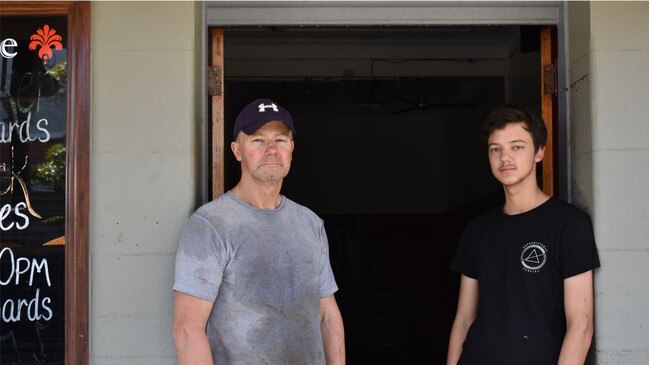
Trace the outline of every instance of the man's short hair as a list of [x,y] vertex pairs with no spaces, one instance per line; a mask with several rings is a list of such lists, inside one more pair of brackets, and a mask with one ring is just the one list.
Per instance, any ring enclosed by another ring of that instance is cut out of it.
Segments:
[[545,146],[547,138],[547,129],[541,117],[537,114],[521,106],[509,104],[506,104],[497,108],[488,115],[482,125],[482,136],[485,142],[488,143],[488,137],[496,130],[504,129],[509,123],[524,123],[524,129],[528,131],[531,135],[536,153],[541,146]]

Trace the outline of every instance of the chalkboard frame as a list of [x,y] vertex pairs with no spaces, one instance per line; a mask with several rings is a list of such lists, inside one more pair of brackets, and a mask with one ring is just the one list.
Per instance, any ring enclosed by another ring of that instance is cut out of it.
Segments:
[[88,260],[89,170],[90,118],[90,2],[72,2],[54,1],[52,2],[0,2],[0,11],[3,15],[22,16],[67,15],[68,25],[68,96],[66,176],[65,266],[65,364],[85,365],[89,363],[88,339],[89,285]]

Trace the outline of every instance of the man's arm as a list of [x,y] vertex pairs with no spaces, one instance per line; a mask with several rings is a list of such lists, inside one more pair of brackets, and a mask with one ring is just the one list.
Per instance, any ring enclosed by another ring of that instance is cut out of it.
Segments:
[[564,302],[567,330],[563,343],[559,359],[559,365],[584,364],[593,336],[593,272],[591,270],[584,273],[568,278],[564,280]]
[[211,311],[213,306],[212,302],[197,298],[187,294],[175,291],[175,315],[173,333],[179,365],[213,365],[213,361],[210,348],[205,329]]
[[334,296],[330,295],[320,300],[320,325],[326,361],[326,365],[345,365],[345,352],[344,329],[342,318]]
[[447,365],[457,365],[462,351],[462,347],[469,329],[477,315],[479,295],[479,288],[478,281],[462,274],[461,279],[458,303],[457,311],[450,335],[447,359]]

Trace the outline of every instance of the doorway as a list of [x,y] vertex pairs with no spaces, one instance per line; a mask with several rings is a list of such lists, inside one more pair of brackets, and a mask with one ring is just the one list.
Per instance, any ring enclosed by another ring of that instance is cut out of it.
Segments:
[[[415,27],[312,28],[308,27],[224,28],[224,114],[225,146],[229,146],[233,120],[244,105],[259,97],[273,99],[292,112],[298,133],[291,172],[284,182],[283,194],[314,211],[325,220],[333,269],[340,289],[336,296],[345,320],[348,364],[444,364],[448,338],[455,310],[459,277],[447,269],[463,228],[472,218],[497,206],[502,200],[502,189],[491,175],[480,133],[480,123],[491,109],[506,102],[522,104],[539,111],[541,87],[538,26],[433,26]],[[236,185],[239,175],[238,165],[227,149],[224,155],[224,187],[226,191]]]

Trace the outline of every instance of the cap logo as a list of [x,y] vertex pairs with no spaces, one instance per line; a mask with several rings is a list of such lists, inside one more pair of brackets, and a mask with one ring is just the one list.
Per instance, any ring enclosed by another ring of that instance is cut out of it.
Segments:
[[272,108],[274,112],[279,112],[278,108],[277,107],[274,103],[272,103],[269,105],[263,104],[265,103],[261,103],[258,105],[259,111],[260,113],[265,111],[268,108]]

